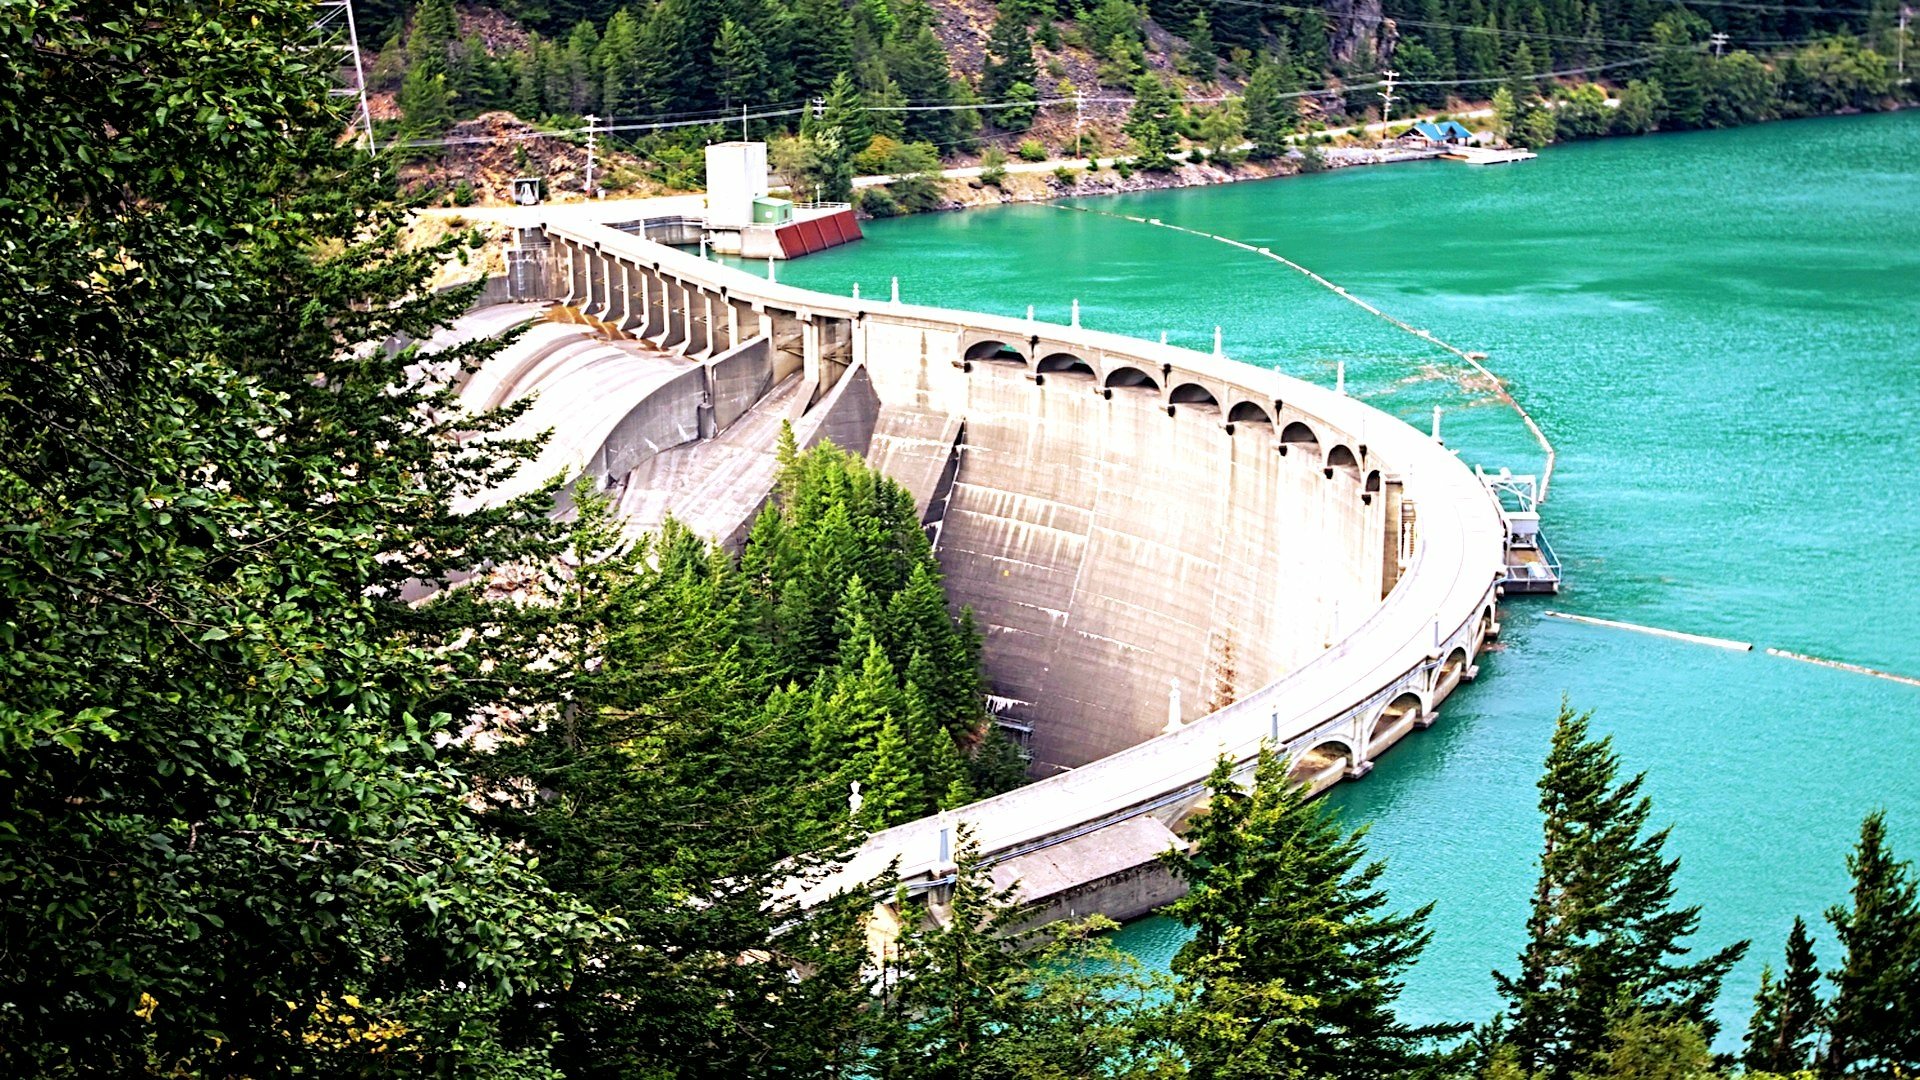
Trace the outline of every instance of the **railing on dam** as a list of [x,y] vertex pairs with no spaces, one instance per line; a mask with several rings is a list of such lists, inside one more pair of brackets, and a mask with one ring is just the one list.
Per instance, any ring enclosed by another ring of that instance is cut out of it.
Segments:
[[[1145,379],[1168,410],[1193,413],[1181,422],[1230,424],[1257,409],[1274,428],[1274,450],[1319,453],[1329,473],[1356,458],[1363,474],[1391,473],[1420,511],[1413,556],[1376,609],[1322,652],[1272,683],[1180,729],[1000,796],[871,834],[837,876],[816,887],[818,894],[874,878],[893,861],[907,882],[937,880],[947,872],[954,829],[968,824],[989,857],[1008,857],[1165,805],[1194,792],[1222,754],[1247,762],[1266,741],[1298,753],[1339,741],[1356,768],[1368,762],[1376,721],[1406,726],[1392,704],[1411,695],[1427,719],[1453,685],[1472,674],[1471,660],[1493,627],[1496,584],[1504,572],[1501,525],[1494,506],[1472,471],[1432,439],[1388,414],[1330,389],[1220,356],[1069,325],[874,299],[841,297],[783,285],[603,226],[551,223],[538,233],[552,244],[551,291],[612,321],[634,311],[635,297],[615,295],[620,289],[659,290],[692,321],[697,293],[710,319],[763,318],[767,327],[800,327],[811,379],[835,375],[821,359],[827,340],[849,343],[848,367],[887,363],[867,345],[907,328],[951,353],[951,368],[967,369],[969,351],[998,347],[997,358],[1022,363],[1035,379],[1078,362],[1095,376],[1094,391],[1111,395],[1122,380]],[[667,343],[696,337],[667,325],[659,334]],[[1212,397],[1214,410],[1187,410],[1184,401]],[[1308,429],[1294,442],[1286,434],[1295,423]]]

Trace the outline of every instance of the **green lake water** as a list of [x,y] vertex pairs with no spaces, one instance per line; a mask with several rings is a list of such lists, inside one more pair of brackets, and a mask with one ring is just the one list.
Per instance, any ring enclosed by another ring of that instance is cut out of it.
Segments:
[[[1560,696],[1596,713],[1631,769],[1647,771],[1658,820],[1672,823],[1683,900],[1704,905],[1702,945],[1750,936],[1756,949],[1727,985],[1722,1015],[1739,1031],[1763,960],[1775,960],[1790,919],[1843,899],[1845,855],[1865,811],[1886,807],[1901,851],[1920,857],[1920,688],[1790,662],[1543,618],[1546,607],[1736,639],[1920,676],[1920,140],[1920,111],[1558,146],[1519,166],[1416,163],[1214,188],[1081,200],[1081,205],[1158,219],[1271,247],[1411,323],[1488,357],[1560,450],[1544,521],[1569,578],[1562,596],[1506,601],[1499,649],[1481,658],[1481,677],[1446,701],[1439,724],[1390,750],[1370,776],[1329,796],[1351,822],[1368,822],[1396,904],[1435,903],[1433,944],[1409,979],[1404,1008],[1414,1019],[1484,1019],[1498,1007],[1488,972],[1511,963],[1521,939],[1539,827],[1534,784]],[[1217,324],[1233,357],[1329,384],[1344,360],[1351,391],[1420,426],[1444,405],[1446,441],[1470,462],[1537,472],[1542,456],[1516,416],[1462,380],[1460,363],[1268,260],[1211,241],[1108,217],[1028,205],[868,224],[866,242],[782,266],[783,282],[881,297],[896,274],[906,300],[1062,320],[1077,297],[1085,325],[1209,348]],[[1152,917],[1123,929],[1120,940],[1149,963],[1163,965],[1182,940],[1177,925]]]

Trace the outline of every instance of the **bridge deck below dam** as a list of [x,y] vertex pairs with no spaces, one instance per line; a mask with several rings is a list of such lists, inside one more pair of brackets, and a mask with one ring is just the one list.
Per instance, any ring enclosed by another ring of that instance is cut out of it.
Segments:
[[1223,357],[1088,329],[882,300],[839,297],[777,284],[620,229],[571,221],[523,230],[509,270],[514,299],[553,301],[550,319],[472,375],[463,393],[473,408],[538,392],[531,416],[556,432],[539,475],[589,472],[614,493],[635,529],[672,516],[723,542],[737,542],[771,488],[773,440],[785,419],[805,444],[827,439],[860,452],[915,496],[956,602],[971,606],[982,631],[993,713],[1031,748],[1036,781],[1007,794],[872,834],[834,877],[807,885],[809,896],[867,881],[894,863],[909,889],[936,887],[951,874],[955,833],[963,824],[1030,900],[1126,917],[1167,899],[1164,884],[1142,878],[1221,754],[1247,764],[1265,742],[1293,755],[1296,777],[1319,788],[1365,772],[1381,750],[1432,721],[1496,626],[1494,605],[1504,565],[1499,513],[1475,474],[1432,438],[1342,393]]

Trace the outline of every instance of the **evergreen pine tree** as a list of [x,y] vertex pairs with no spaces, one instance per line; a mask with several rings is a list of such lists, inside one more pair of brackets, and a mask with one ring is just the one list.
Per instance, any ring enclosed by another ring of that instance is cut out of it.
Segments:
[[629,9],[620,8],[609,18],[598,45],[594,62],[600,74],[601,94],[597,110],[602,117],[636,116],[647,109],[641,53],[642,48],[640,26]]
[[1820,1005],[1817,993],[1819,974],[1811,937],[1803,920],[1796,916],[1787,940],[1783,975],[1776,982],[1770,968],[1763,969],[1742,1061],[1748,1071],[1787,1075],[1807,1069],[1820,1017]]
[[462,113],[474,114],[497,106],[500,102],[496,92],[496,64],[488,52],[483,39],[477,33],[464,38],[455,53],[449,76],[450,90]]
[[1684,941],[1698,928],[1698,907],[1675,908],[1673,877],[1678,863],[1663,854],[1668,831],[1647,832],[1652,802],[1643,794],[1644,774],[1619,782],[1619,760],[1608,739],[1589,738],[1590,714],[1577,714],[1563,701],[1540,786],[1545,839],[1524,949],[1515,975],[1495,974],[1496,986],[1510,1008],[1506,1036],[1526,1071],[1564,1080],[1590,1068],[1609,1048],[1609,1029],[1625,1015],[1640,1011],[1661,1021],[1693,1023],[1710,1038],[1715,1030],[1709,1012],[1727,970],[1745,953],[1745,941],[1688,963]]
[[912,932],[903,942],[894,1011],[914,1021],[891,1027],[877,1062],[879,1076],[955,1078],[994,1075],[985,1068],[996,1040],[1021,1029],[1022,1004],[1032,980],[1026,962],[1008,936],[1013,915],[1013,889],[995,889],[974,837],[963,825],[955,838],[956,871],[941,925]]
[[965,770],[953,738],[938,720],[920,687],[910,679],[905,684],[902,695],[903,706],[902,729],[908,740],[913,756],[913,766],[920,779],[925,798],[916,808],[916,816],[938,809],[937,800],[957,782],[965,781]]
[[1456,59],[1452,31],[1447,24],[1459,21],[1455,18],[1449,18],[1443,0],[1421,0],[1420,17],[1424,25],[1418,28],[1418,35],[1435,58],[1435,79],[1451,79],[1455,77]]
[[1253,144],[1252,157],[1263,160],[1275,158],[1286,152],[1288,138],[1298,123],[1297,99],[1288,96],[1294,89],[1291,64],[1283,57],[1260,64],[1249,80],[1244,93],[1247,138]]
[[713,64],[715,75],[715,88],[721,103],[729,108],[744,104],[755,104],[765,99],[770,75],[763,43],[750,27],[729,18],[724,20],[713,48]]
[[[917,4],[902,21],[899,33],[885,52],[886,69],[912,105],[940,106],[961,104],[960,88],[955,84],[945,48],[931,27],[931,13]],[[936,108],[908,113],[903,119],[906,136],[912,140],[929,142],[943,150],[964,140],[969,124],[978,122],[963,111]]]
[[1498,77],[1503,71],[1499,59],[1501,36],[1498,23],[1494,15],[1489,11],[1483,26],[1461,31],[1458,52],[1461,77],[1472,78]]
[[1033,46],[1024,18],[1010,17],[1004,11],[995,20],[986,45],[987,57],[983,66],[981,89],[987,100],[993,102],[1005,100],[1008,92],[1016,83],[1024,83],[1031,87],[1037,79],[1037,69],[1034,61]]
[[1218,56],[1211,20],[1203,8],[1195,15],[1186,32],[1186,50],[1183,56],[1188,73],[1205,81],[1211,81],[1217,72]]
[[1028,757],[1018,744],[995,724],[988,723],[967,760],[967,783],[982,798],[1014,789],[1027,782]]
[[852,42],[854,37],[850,12],[839,0],[795,0],[788,9],[782,25],[783,51],[791,68],[794,87],[803,97],[824,94],[837,75],[850,69],[853,61]]
[[715,73],[711,61],[713,44],[721,28],[719,6],[703,0],[657,0],[639,27],[636,66],[642,90],[634,96],[649,111],[689,111],[711,106]]
[[1827,1078],[1852,1074],[1899,1075],[1920,1069],[1920,901],[1910,863],[1895,858],[1887,843],[1884,813],[1876,811],[1863,819],[1859,842],[1846,861],[1852,881],[1850,905],[1831,907],[1826,914],[1844,951],[1841,966],[1827,973],[1834,990],[1826,1026],[1827,1045],[1818,1069]]
[[548,114],[567,114],[575,111],[574,51],[570,34],[568,41],[547,40],[540,43],[540,60],[538,67],[543,82],[541,95],[544,111]]
[[1178,106],[1169,87],[1157,75],[1147,74],[1140,77],[1134,84],[1135,101],[1122,130],[1133,140],[1137,163],[1143,168],[1150,169],[1170,167],[1169,155],[1175,143]]
[[443,65],[417,64],[408,69],[396,100],[410,132],[419,135],[436,135],[446,130],[453,118],[451,93]]
[[509,108],[518,116],[531,122],[545,115],[544,97],[545,81],[542,65],[545,53],[545,42],[536,31],[529,34],[527,45],[514,56],[513,75]]
[[449,49],[458,37],[457,17],[451,0],[424,0],[415,12],[407,47],[410,65],[438,64],[443,72],[450,58]]
[[1514,101],[1524,112],[1538,101],[1538,88],[1533,78],[1535,71],[1535,61],[1531,46],[1522,40],[1516,48],[1509,64],[1507,86]]
[[595,68],[593,61],[598,49],[599,35],[593,23],[584,21],[576,25],[569,36],[562,55],[562,62],[557,71],[564,74],[563,95],[567,110],[576,114],[588,113],[601,106],[604,93],[604,83]]
[[869,649],[881,638],[878,603],[856,573],[848,581],[835,616],[834,637],[839,643],[837,664],[851,671],[861,665]]
[[1193,821],[1186,850],[1165,857],[1190,890],[1166,912],[1195,933],[1171,963],[1180,981],[1171,1022],[1174,1037],[1197,1076],[1291,1076],[1352,1080],[1397,1076],[1429,1063],[1428,1042],[1463,1031],[1463,1026],[1420,1027],[1403,1023],[1393,1011],[1404,973],[1428,943],[1430,905],[1408,914],[1390,913],[1379,881],[1384,864],[1364,864],[1363,832],[1344,833],[1321,804],[1309,803],[1303,789],[1289,778],[1286,760],[1265,747],[1256,760],[1251,791],[1240,788],[1231,759],[1221,759],[1207,780],[1208,810]]
[[1697,43],[1707,29],[1707,24],[1697,16],[1685,11],[1677,11],[1660,19],[1653,28],[1653,39],[1658,49],[1652,75],[1661,87],[1665,103],[1661,121],[1663,127],[1682,128],[1699,128],[1705,123],[1705,99],[1702,68],[1703,58]]
[[862,824],[871,829],[883,829],[920,816],[926,811],[929,801],[911,740],[901,719],[891,712],[884,717],[871,754],[872,763],[863,783]]
[[[7,990],[0,1014],[0,1076],[549,1075],[548,1039],[515,1043],[502,1030],[618,930],[584,901],[555,894],[526,854],[476,824],[473,786],[446,748],[478,702],[539,695],[543,685],[480,674],[493,644],[476,630],[520,615],[478,594],[413,605],[402,589],[553,553],[546,495],[505,508],[455,511],[515,458],[484,438],[460,448],[454,428],[499,432],[500,416],[462,416],[438,373],[485,361],[498,343],[426,346],[474,300],[474,289],[434,290],[431,279],[461,242],[406,245],[390,165],[344,140],[331,67],[311,50],[314,5],[285,0],[153,6],[110,0],[81,9],[16,5],[0,123],[8,153],[7,212],[0,216],[0,354],[8,402],[0,411],[0,488],[16,516],[0,539],[0,604],[11,640],[0,685],[8,839],[0,859]],[[218,123],[193,122],[181,108],[212,93]]]

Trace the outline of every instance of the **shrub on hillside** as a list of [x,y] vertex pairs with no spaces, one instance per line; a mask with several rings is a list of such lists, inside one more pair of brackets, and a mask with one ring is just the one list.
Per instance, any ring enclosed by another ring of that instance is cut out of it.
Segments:
[[1018,155],[1023,161],[1032,162],[1039,162],[1047,159],[1047,151],[1044,145],[1037,139],[1028,139],[1022,141],[1017,150]]

